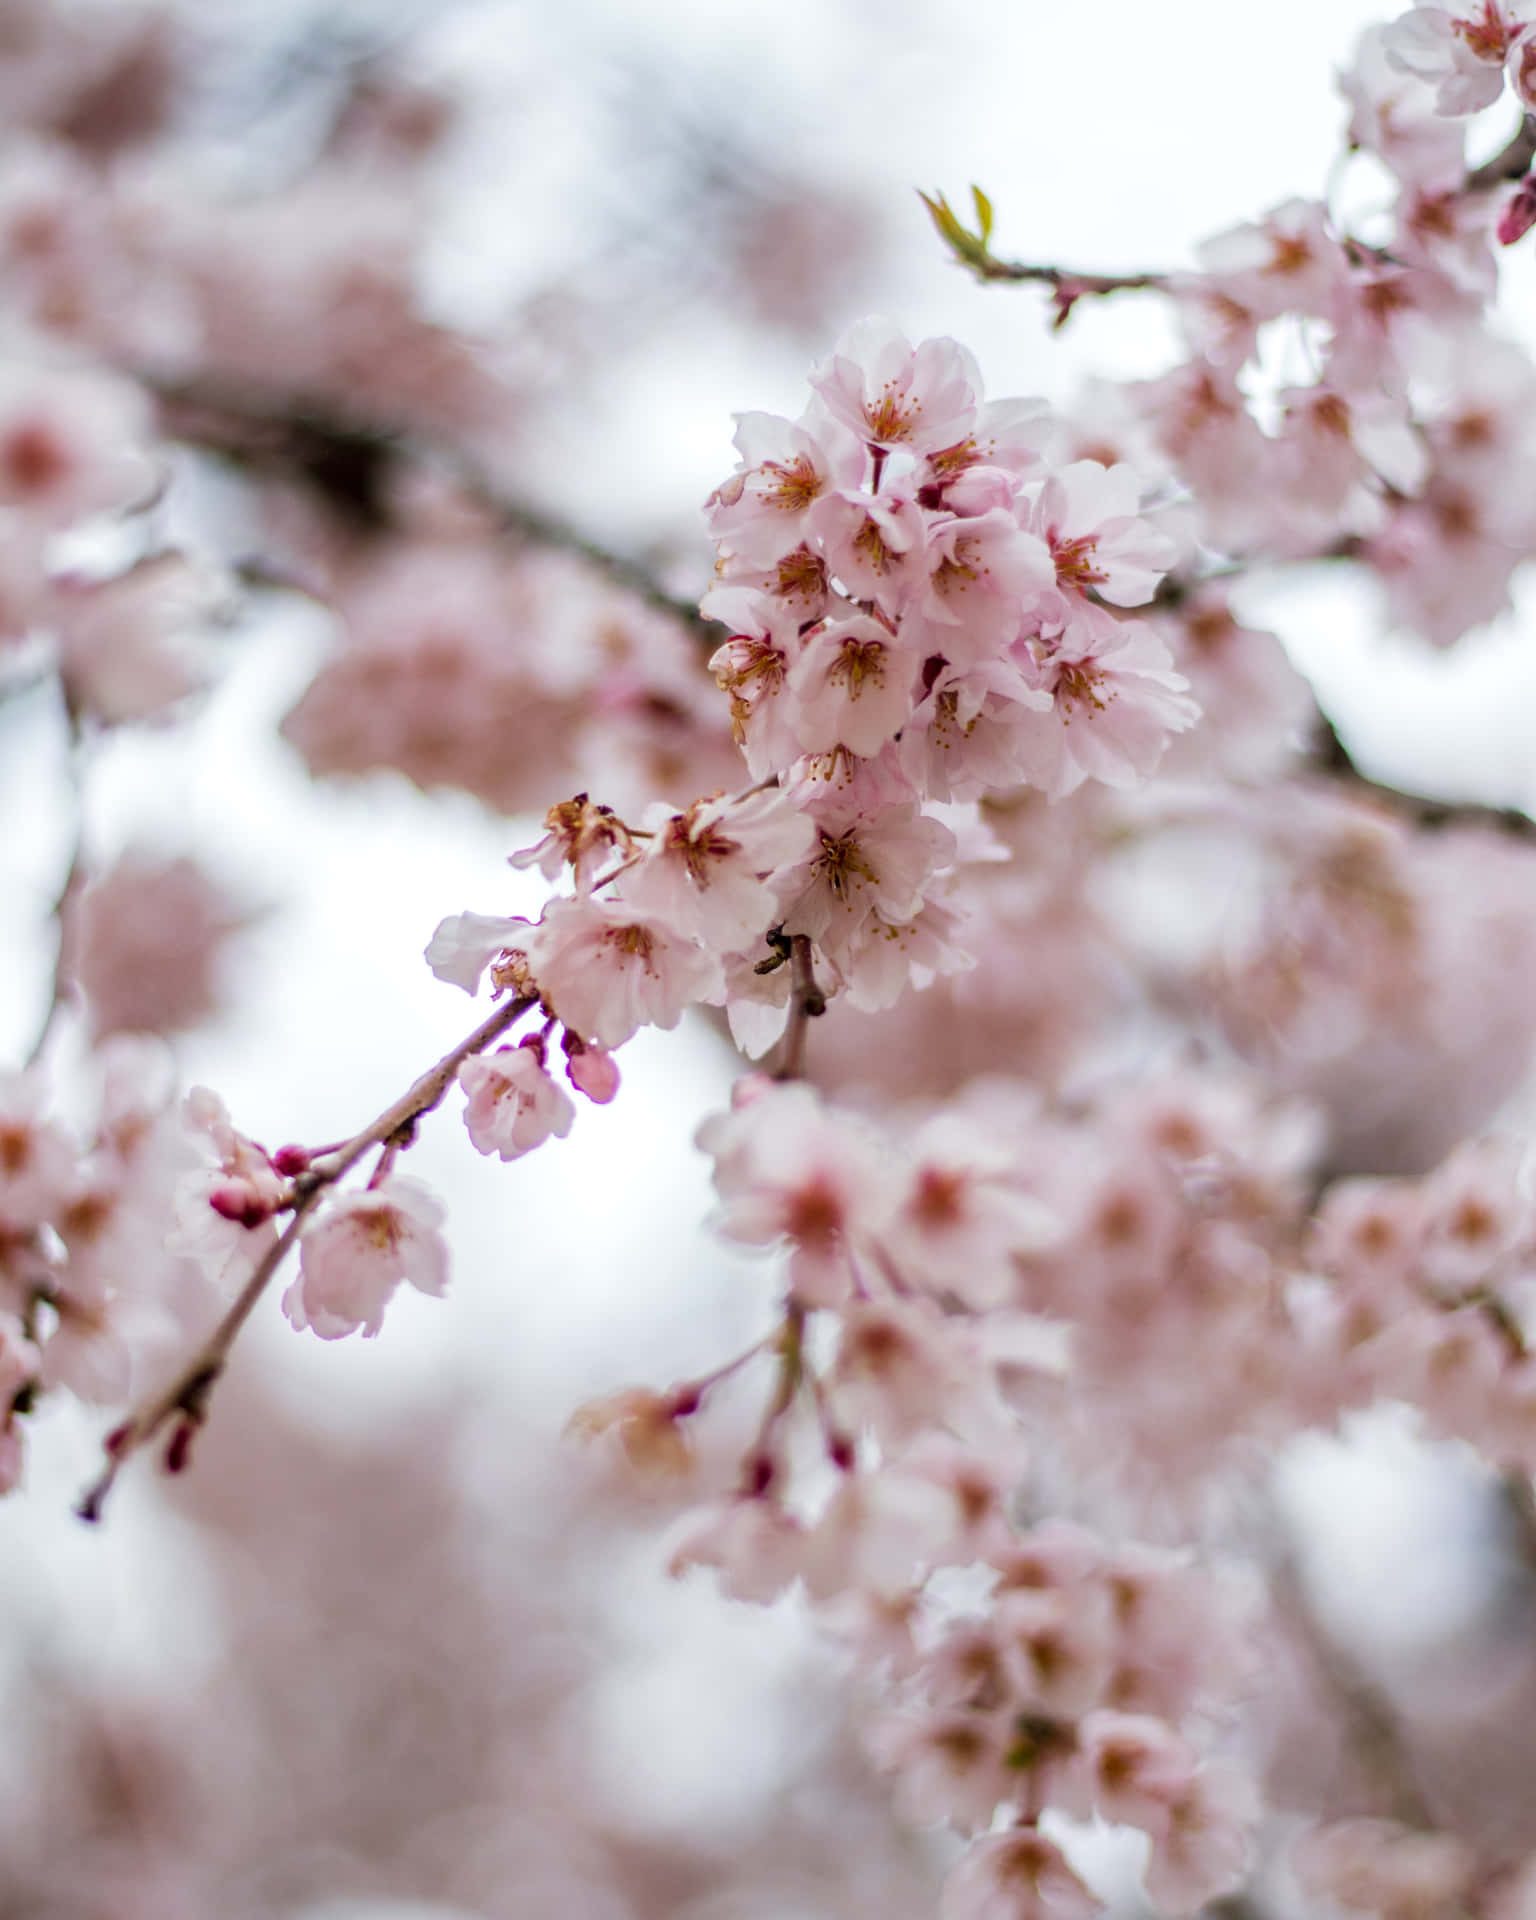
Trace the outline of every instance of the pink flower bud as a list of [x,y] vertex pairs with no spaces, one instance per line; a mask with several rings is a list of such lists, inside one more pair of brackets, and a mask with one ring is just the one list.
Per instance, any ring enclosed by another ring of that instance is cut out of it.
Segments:
[[605,1104],[612,1100],[620,1086],[620,1073],[613,1056],[604,1049],[595,1045],[572,1044],[573,1036],[567,1035],[566,1046],[568,1057],[567,1071],[570,1082],[596,1104]]
[[1521,183],[1503,211],[1496,229],[1497,239],[1501,245],[1508,246],[1518,242],[1536,223],[1536,176],[1527,176]]
[[209,1195],[209,1205],[222,1217],[249,1229],[259,1226],[270,1217],[272,1207],[251,1184],[243,1180],[236,1179],[224,1182],[215,1187]]
[[190,1462],[191,1447],[196,1431],[196,1422],[184,1416],[174,1429],[166,1449],[164,1461],[166,1471],[171,1474],[178,1474],[184,1471]]
[[775,1480],[777,1471],[773,1458],[765,1452],[758,1451],[749,1456],[743,1464],[743,1491],[750,1498],[763,1498]]
[[311,1163],[311,1156],[307,1149],[297,1144],[289,1144],[281,1147],[272,1155],[272,1164],[276,1171],[286,1177],[295,1177],[308,1171]]

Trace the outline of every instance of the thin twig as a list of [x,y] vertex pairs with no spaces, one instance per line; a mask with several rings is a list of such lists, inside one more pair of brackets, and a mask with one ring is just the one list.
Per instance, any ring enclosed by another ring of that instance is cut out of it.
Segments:
[[1072,301],[1079,297],[1102,297],[1125,291],[1167,290],[1173,278],[1168,272],[1144,271],[1121,274],[1103,274],[1048,265],[1004,260],[988,254],[984,259],[965,262],[980,281],[1037,283],[1050,287],[1058,301]]
[[821,1016],[826,1010],[826,999],[815,978],[811,954],[812,944],[808,935],[795,934],[790,941],[791,993],[788,1025],[784,1036],[782,1057],[774,1076],[778,1082],[804,1078],[806,1038],[809,1020]]
[[465,1059],[483,1051],[535,1003],[533,996],[521,996],[505,1002],[362,1131],[317,1161],[295,1179],[291,1218],[279,1238],[266,1250],[228,1311],[175,1379],[138,1409],[108,1437],[106,1464],[77,1507],[80,1518],[95,1522],[123,1464],[175,1419],[166,1464],[178,1469],[185,1464],[192,1434],[205,1421],[209,1394],[222,1373],[235,1340],[264,1291],[300,1236],[304,1221],[327,1189],[336,1183],[374,1146],[408,1145],[418,1121],[442,1101]]
[[70,997],[69,911],[85,880],[83,765],[84,748],[75,715],[68,714],[68,798],[72,813],[70,852],[65,876],[48,915],[57,929],[57,947],[50,985],[49,999],[38,1031],[23,1065],[30,1069],[41,1057],[50,1036]]

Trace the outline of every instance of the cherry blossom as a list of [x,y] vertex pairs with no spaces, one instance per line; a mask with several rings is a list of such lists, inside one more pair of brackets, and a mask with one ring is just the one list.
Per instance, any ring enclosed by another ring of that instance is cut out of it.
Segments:
[[816,503],[830,490],[862,479],[865,454],[844,428],[811,413],[799,425],[762,412],[739,414],[735,443],[742,456],[742,469],[711,496],[707,516],[711,533],[741,560],[770,567],[804,540],[807,517]]
[[283,1309],[292,1325],[331,1341],[361,1330],[365,1338],[378,1336],[388,1302],[402,1279],[428,1295],[442,1295],[447,1285],[449,1253],[439,1230],[445,1217],[443,1206],[422,1183],[410,1176],[396,1174],[376,1188],[350,1191],[337,1197],[300,1237],[300,1274],[283,1296]]
[[537,1041],[466,1059],[458,1074],[468,1099],[464,1117],[471,1141],[482,1154],[499,1156],[505,1162],[519,1157],[551,1138],[568,1135],[576,1114],[573,1105],[544,1068]]
[[524,940],[524,948],[548,1004],[578,1035],[612,1049],[632,1037],[642,1024],[674,1028],[686,1005],[719,998],[724,986],[719,959],[678,933],[664,920],[621,902],[596,898],[554,901]]
[[728,953],[756,945],[777,916],[775,897],[766,877],[796,862],[808,848],[814,832],[810,821],[783,792],[769,791],[734,800],[724,797],[698,801],[680,814],[658,805],[644,815],[651,841],[639,862],[621,876],[622,896],[636,907],[697,938],[716,951]]
[[831,414],[862,439],[878,446],[932,454],[972,437],[981,383],[973,358],[953,340],[928,340],[915,349],[894,324],[881,318],[859,323],[845,334],[824,366],[812,375],[812,385]]
[[1532,14],[1519,0],[1479,0],[1466,4],[1416,6],[1389,26],[1384,42],[1390,59],[1408,73],[1437,87],[1436,108],[1443,115],[1462,117],[1492,104],[1503,90],[1503,64],[1516,40],[1531,23]]
[[1019,755],[1030,779],[1054,798],[1070,793],[1089,777],[1125,787],[1146,776],[1158,763],[1170,734],[1194,724],[1198,711],[1184,692],[1187,683],[1174,669],[1167,649],[1151,627],[1142,622],[1120,622],[1103,615],[1075,623],[1058,642],[1043,643],[1035,652],[1037,680],[1054,695],[1051,712],[1026,716]]
[[972,1847],[946,1883],[941,1910],[943,1920],[1090,1920],[1102,1910],[1100,1904],[1070,1865],[1058,1845],[1032,1826],[987,1836]]
[[[168,108],[129,117],[133,39],[71,5],[24,8],[0,67],[18,135],[0,159],[0,258],[13,327],[0,385],[0,692],[48,709],[80,830],[47,888],[59,952],[31,1065],[0,1075],[0,1492],[18,1484],[36,1405],[65,1397],[115,1409],[85,1516],[149,1448],[178,1473],[227,1401],[257,1473],[279,1423],[220,1386],[236,1339],[276,1292],[294,1330],[375,1337],[399,1285],[446,1291],[447,1209],[404,1165],[445,1104],[487,1161],[524,1159],[621,1096],[618,1050],[649,1025],[765,1061],[700,1128],[722,1242],[761,1257],[697,1323],[687,1377],[605,1380],[570,1425],[592,1448],[609,1560],[626,1512],[669,1515],[672,1567],[828,1640],[892,1807],[909,1823],[949,1826],[948,1920],[1087,1915],[1102,1904],[1076,1872],[1084,1822],[1121,1828],[1159,1913],[1267,1898],[1286,1862],[1313,1895],[1403,1920],[1435,1908],[1505,1920],[1529,1893],[1530,1863],[1418,1780],[1434,1663],[1381,1682],[1298,1577],[1307,1544],[1272,1492],[1278,1450],[1381,1409],[1501,1485],[1500,1525],[1526,1530],[1536,1450],[1536,1187],[1524,1127],[1536,1025],[1536,888],[1524,817],[1398,791],[1351,759],[1353,712],[1288,664],[1292,583],[1339,579],[1338,612],[1448,650],[1519,606],[1536,543],[1536,380],[1508,292],[1533,219],[1529,127],[1491,156],[1473,114],[1536,97],[1536,16],[1523,0],[1421,5],[1364,37],[1342,79],[1345,148],[1323,199],[1290,197],[1198,242],[1192,270],[1103,272],[1005,259],[980,189],[970,217],[923,196],[959,266],[1042,293],[1058,329],[1103,298],[1147,300],[1171,323],[1162,358],[1062,405],[987,394],[968,348],[864,320],[815,364],[803,412],[736,414],[735,461],[703,503],[715,570],[684,528],[660,531],[648,566],[545,498],[546,395],[596,339],[579,290],[519,306],[515,330],[477,342],[421,291],[427,173],[453,94],[347,73],[314,151],[236,194],[164,164]],[[434,907],[428,971],[478,1000],[461,1039],[330,1142],[254,1138],[150,1036],[211,1006],[213,952],[237,916],[183,865],[121,856],[115,781],[205,724],[193,695],[233,670],[206,630],[255,584],[309,606],[318,645],[280,730],[317,779],[387,772],[479,812],[544,902],[521,917]],[[1466,1715],[1494,1751],[1505,1651],[1488,1634]],[[730,253],[764,213],[739,207],[689,233],[689,259]],[[201,1912],[173,1874],[146,1892],[119,1856],[110,1899]],[[136,1780],[133,1860],[154,1856],[155,1794]],[[1329,1747],[1364,1748],[1362,1792],[1334,1790]],[[1273,1758],[1287,1714],[1308,1757],[1299,1788]],[[558,1793],[584,1731],[563,1703]],[[686,1876],[650,1904],[709,1904]],[[536,1897],[586,1911],[567,1874]],[[618,1823],[583,1855],[635,1852]]]

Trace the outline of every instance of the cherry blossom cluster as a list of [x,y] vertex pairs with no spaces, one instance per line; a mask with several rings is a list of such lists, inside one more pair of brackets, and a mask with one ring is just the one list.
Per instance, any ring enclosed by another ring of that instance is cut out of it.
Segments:
[[1536,1272],[1536,1204],[1526,1143],[1497,1137],[1462,1146],[1423,1180],[1350,1179],[1331,1186],[1312,1223],[1308,1265],[1330,1283],[1322,1302],[1326,1351],[1334,1358],[1341,1402],[1365,1404],[1388,1397],[1418,1406],[1432,1431],[1468,1441],[1498,1466],[1529,1474],[1536,1465],[1536,1364],[1529,1341]]
[[719,1230],[730,1239],[779,1249],[785,1261],[785,1321],[757,1350],[705,1380],[584,1410],[588,1431],[613,1426],[636,1464],[675,1470],[686,1462],[685,1430],[749,1359],[770,1360],[769,1395],[734,1488],[691,1524],[674,1564],[716,1567],[729,1593],[764,1601],[798,1580],[825,1620],[847,1638],[886,1696],[867,1737],[910,1816],[982,1837],[950,1879],[945,1914],[980,1916],[1005,1899],[1054,1905],[1047,1883],[1092,1904],[1065,1855],[1037,1825],[1044,1812],[1139,1827],[1152,1841],[1147,1885],[1166,1912],[1188,1912],[1239,1880],[1253,1815],[1242,1779],[1207,1756],[1212,1712],[1241,1667],[1230,1604],[1208,1577],[1176,1557],[1110,1548],[1085,1531],[1054,1523],[1021,1532],[1010,1516],[1011,1490],[1028,1467],[1022,1428],[1009,1407],[1048,1388],[1063,1363],[1046,1321],[1028,1310],[1027,1264],[1061,1242],[1061,1227],[990,1131],[942,1115],[899,1142],[803,1085],[742,1081],[733,1110],[706,1123],[699,1142],[715,1158]]
[[[1536,193],[1521,140],[1480,170],[1467,162],[1467,119],[1499,98],[1506,81],[1526,111],[1536,54],[1529,8],[1499,0],[1463,5],[1423,5],[1366,35],[1340,82],[1350,109],[1347,145],[1386,171],[1392,198],[1353,215],[1340,202],[1294,198],[1198,247],[1198,271],[1125,280],[1162,291],[1183,325],[1191,356],[1162,377],[1097,394],[1071,423],[1078,446],[1186,488],[1179,563],[1199,578],[1211,552],[1248,561],[1323,557],[1364,566],[1380,588],[1390,620],[1444,646],[1508,608],[1511,573],[1536,550],[1536,528],[1527,507],[1536,441],[1530,361],[1489,319],[1498,276],[1496,248],[1516,243],[1536,219]],[[1086,291],[1110,291],[1117,283],[1054,277],[1061,313]],[[945,208],[947,238],[966,241]]]
[[[745,415],[737,436],[743,465],[709,502],[721,559],[702,611],[736,629],[712,659],[755,788],[676,811],[658,805],[633,826],[583,796],[553,811],[537,857],[551,878],[568,866],[577,891],[551,904],[536,927],[464,915],[441,928],[431,956],[435,970],[471,989],[498,951],[528,971],[550,1013],[581,1041],[617,1047],[645,1023],[671,1027],[688,1003],[725,1003],[734,1035],[760,1054],[782,1028],[793,990],[792,944],[807,941],[821,994],[844,991],[855,1008],[888,1007],[909,987],[970,964],[945,896],[957,867],[1003,854],[958,803],[1027,783],[1061,797],[1091,778],[1119,787],[1140,779],[1196,713],[1156,631],[1110,610],[1149,601],[1171,548],[1142,515],[1135,473],[1084,461],[1053,469],[1037,451],[1042,411],[1032,402],[984,402],[975,363],[953,340],[912,345],[886,322],[856,327],[815,377],[816,400],[799,423]],[[926,808],[947,804],[953,825]]]
[[[337,615],[337,644],[282,726],[316,774],[392,769],[514,813],[568,791],[513,862],[551,885],[537,919],[463,911],[440,923],[425,956],[437,977],[489,1002],[475,1031],[348,1140],[267,1149],[205,1088],[178,1103],[164,1054],[141,1036],[198,1017],[235,910],[185,862],[71,863],[53,1005],[34,1066],[0,1078],[0,1489],[17,1483],[25,1418],[45,1389],[135,1408],[109,1435],[107,1475],[155,1439],[183,1467],[235,1335],[279,1270],[288,1322],[325,1340],[377,1335],[400,1287],[443,1294],[451,1263],[444,1205],[400,1160],[451,1092],[476,1152],[509,1163],[570,1134],[580,1103],[617,1097],[622,1047],[699,1009],[756,1060],[697,1140],[714,1165],[720,1236],[773,1262],[773,1310],[763,1335],[703,1376],[600,1397],[573,1424],[685,1503],[674,1565],[709,1568],[738,1600],[800,1595],[861,1676],[865,1744],[910,1819],[964,1835],[945,1920],[1033,1920],[1098,1912],[1074,1839],[1088,1821],[1140,1831],[1147,1896],[1172,1916],[1239,1889],[1266,1839],[1238,1721],[1254,1644],[1217,1573],[1223,1510],[1293,1434],[1393,1400],[1527,1488],[1536,1465],[1535,1226],[1527,1148],[1482,1131],[1526,1077],[1536,1036],[1536,852],[1496,817],[1460,823],[1360,782],[1341,743],[1312,747],[1313,698],[1257,610],[1261,566],[1366,569],[1391,621],[1445,646],[1503,611],[1536,538],[1536,372],[1493,315],[1500,253],[1536,225],[1536,117],[1495,161],[1468,166],[1467,122],[1504,92],[1536,114],[1536,8],[1428,4],[1367,35],[1344,78],[1350,152],[1389,187],[1373,207],[1295,199],[1201,247],[1195,272],[1126,278],[999,268],[982,195],[968,264],[1051,287],[1058,317],[1117,284],[1170,300],[1188,349],[1171,371],[1051,414],[1039,401],[990,400],[964,347],[864,321],[817,367],[800,417],[739,415],[736,467],[705,503],[717,561],[698,618],[627,564],[501,498],[522,392],[505,365],[423,310],[414,278],[426,200],[415,164],[444,124],[431,98],[399,92],[338,124],[323,167],[295,191],[227,207],[68,137],[80,77],[41,28],[25,75],[0,51],[29,134],[0,164],[0,254],[19,331],[0,375],[0,673],[52,672],[72,743],[174,712],[207,672],[192,643],[225,582],[159,540],[170,442],[214,450],[239,469],[262,556],[241,570],[311,594]],[[1391,1820],[1327,1820],[1293,1858],[1305,1888],[1382,1917],[1520,1911],[1519,1873],[1496,1895],[1474,1844],[1394,1802]],[[143,45],[126,28],[84,63],[103,87]],[[70,1086],[63,1039],[94,1047],[88,1097]],[[113,535],[111,566],[77,559],[79,531]],[[1128,1525],[1196,1552],[1135,1546]]]
[[92,1111],[83,1125],[68,1126],[56,1115],[48,1077],[38,1070],[6,1074],[0,1084],[0,1391],[4,1489],[15,1487],[21,1467],[22,1431],[18,1421],[45,1389],[62,1388],[93,1405],[121,1405],[206,1326],[219,1295],[203,1250],[223,1225],[208,1209],[197,1138],[185,1127],[175,1099],[173,1065],[160,1047],[143,1037],[120,1036],[104,1043],[96,1056]]
[[690,777],[724,786],[739,778],[739,762],[718,697],[699,673],[696,639],[674,616],[641,606],[567,555],[508,551],[472,521],[467,528],[431,530],[333,561],[321,584],[342,629],[339,643],[286,717],[282,731],[317,776],[398,769],[424,789],[451,786],[471,793],[501,813],[538,812],[566,785],[587,782],[616,805],[642,807],[684,767]]

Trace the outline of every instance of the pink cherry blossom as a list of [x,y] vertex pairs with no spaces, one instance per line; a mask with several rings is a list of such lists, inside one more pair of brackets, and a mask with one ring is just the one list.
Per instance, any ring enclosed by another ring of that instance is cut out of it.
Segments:
[[1442,115],[1459,116],[1474,113],[1492,104],[1503,91],[1503,65],[1517,37],[1531,22],[1531,10],[1520,0],[1454,0],[1452,5],[1417,5],[1387,28],[1384,42],[1390,60],[1415,77],[1437,87],[1436,108]]
[[532,923],[520,918],[489,916],[466,912],[443,919],[435,931],[424,955],[435,976],[474,995],[486,970],[496,956],[508,950],[521,951],[527,936],[532,932]]
[[716,1158],[716,1184],[722,1203],[717,1223],[722,1234],[753,1246],[789,1242],[791,1283],[798,1296],[813,1306],[831,1305],[844,1299],[853,1281],[849,1259],[858,1244],[885,1224],[894,1198],[889,1174],[876,1145],[851,1117],[828,1112],[809,1088],[791,1085],[772,1090],[701,1129],[699,1143]]
[[688,1005],[718,1000],[724,990],[720,960],[667,923],[624,902],[591,898],[554,901],[522,942],[547,1004],[580,1036],[612,1049],[632,1037],[642,1024],[673,1028]]
[[954,857],[954,837],[944,825],[911,807],[890,807],[870,820],[831,804],[817,814],[818,839],[810,858],[784,873],[779,881],[786,931],[806,933],[835,958],[853,959],[873,920],[888,928],[914,919],[938,870]]
[[1340,87],[1351,109],[1346,135],[1351,144],[1376,155],[1400,181],[1437,189],[1456,184],[1465,172],[1463,127],[1437,112],[1438,87],[1408,72],[1394,57],[1394,35],[1391,26],[1372,26],[1361,37],[1352,63],[1340,74]]
[[1140,515],[1138,476],[1126,465],[1105,468],[1092,461],[1080,461],[1048,476],[1030,508],[1029,526],[1051,553],[1061,607],[1058,619],[1070,619],[1075,602],[1090,590],[1115,606],[1137,606],[1149,601],[1173,554],[1172,544]]
[[727,603],[723,595],[711,596],[710,615],[741,628],[713,654],[708,665],[719,687],[730,697],[733,734],[755,779],[762,779],[791,762],[800,750],[795,707],[787,696],[790,666],[801,650],[797,631],[786,634],[762,595],[732,587]]
[[869,758],[895,737],[910,714],[916,661],[885,626],[863,615],[852,619],[824,624],[810,635],[789,679],[795,707],[795,730],[803,749],[824,753],[838,747]]
[[815,829],[786,793],[766,790],[739,800],[722,797],[698,801],[680,814],[662,805],[646,811],[645,830],[652,836],[640,862],[624,874],[619,884],[624,899],[675,928],[693,935],[717,953],[731,953],[757,945],[778,914],[770,879],[777,869],[794,864],[808,851]]
[[808,513],[828,489],[859,484],[867,462],[864,449],[843,426],[811,414],[798,424],[764,413],[739,414],[735,443],[743,459],[738,471],[712,495],[705,512],[711,533],[738,559],[751,565],[772,566],[804,540]]
[[0,372],[0,505],[23,514],[34,527],[53,529],[94,514],[147,504],[155,488],[155,470],[146,452],[150,413],[145,395],[129,382],[97,370],[63,365],[26,365],[12,359]]
[[570,867],[578,891],[588,891],[604,868],[614,866],[617,856],[628,851],[632,843],[626,828],[610,807],[592,803],[586,794],[579,794],[569,801],[556,804],[545,816],[546,835],[541,841],[510,856],[509,862],[516,870],[536,866],[546,879],[554,881],[564,866]]
[[1020,760],[1030,780],[1056,799],[1070,792],[1092,777],[1112,786],[1130,786],[1155,767],[1170,736],[1192,725],[1198,715],[1162,641],[1146,622],[1119,622],[1103,615],[1075,623],[1058,643],[1039,648],[1038,682],[1054,694],[1053,711],[1020,718]]
[[537,1043],[527,1042],[469,1058],[459,1069],[459,1081],[467,1096],[465,1120],[471,1141],[481,1154],[496,1155],[508,1163],[553,1137],[566,1137],[575,1119],[574,1105],[545,1070]]
[[1072,1868],[1058,1845],[1032,1826],[990,1835],[974,1842],[945,1883],[940,1920],[1094,1920],[1103,1908]]
[[972,517],[939,522],[931,533],[927,550],[928,586],[920,607],[931,626],[931,643],[949,659],[969,662],[1016,635],[1023,619],[1033,613],[1057,579],[1056,567],[1045,541],[1021,529],[1014,512],[997,507]]
[[360,1330],[365,1337],[376,1337],[382,1327],[385,1307],[402,1279],[424,1293],[436,1296],[447,1290],[448,1252],[440,1231],[446,1212],[430,1190],[411,1176],[395,1175],[376,1188],[355,1189],[334,1198],[300,1235],[300,1274],[283,1296],[282,1308],[293,1326],[332,1341]]
[[47,1083],[40,1073],[0,1073],[0,1227],[28,1232],[52,1216],[75,1172],[75,1155],[63,1130],[46,1116],[49,1099]]
[[975,425],[982,384],[972,357],[952,339],[930,339],[914,348],[889,320],[873,319],[861,322],[842,337],[829,360],[811,376],[811,383],[830,412],[862,439],[876,445],[930,453],[967,440]]
[[826,494],[810,512],[809,528],[830,573],[855,600],[875,602],[888,616],[897,614],[918,581],[925,564],[926,522],[910,494],[889,486],[877,494],[844,489]]

